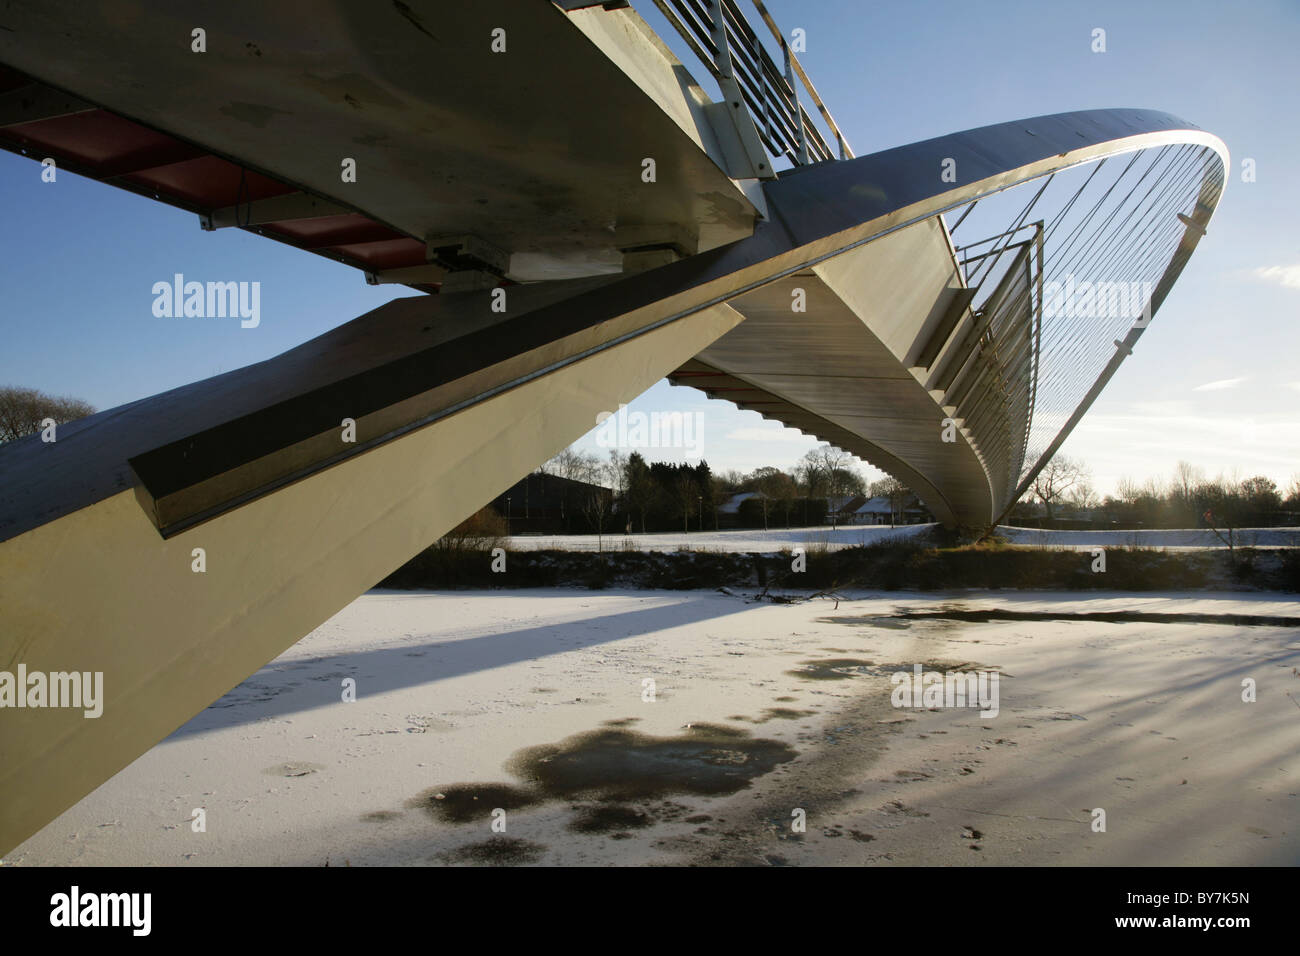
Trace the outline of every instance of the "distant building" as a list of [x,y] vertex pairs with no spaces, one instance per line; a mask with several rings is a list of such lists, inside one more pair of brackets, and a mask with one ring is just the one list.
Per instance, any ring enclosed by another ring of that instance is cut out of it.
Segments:
[[856,508],[851,517],[851,523],[873,525],[910,524],[924,523],[935,519],[915,496],[910,496],[900,510],[896,511],[889,498],[884,496],[876,496],[864,501]]
[[734,528],[740,526],[740,510],[743,503],[752,500],[761,505],[761,501],[764,496],[758,492],[743,492],[733,494],[717,507],[717,527],[722,528]]
[[893,511],[889,498],[882,496],[875,496],[866,501],[856,510],[853,523],[878,525],[883,524],[891,524],[893,520]]
[[502,516],[508,518],[510,534],[567,532],[584,533],[593,530],[589,514],[592,497],[601,494],[606,500],[606,517],[604,530],[609,533],[620,519],[613,513],[612,490],[599,485],[534,471],[491,502],[491,506]]
[[827,511],[825,517],[825,523],[844,524],[854,523],[854,517],[857,510],[866,500],[863,495],[847,495],[845,496],[833,496],[827,499]]

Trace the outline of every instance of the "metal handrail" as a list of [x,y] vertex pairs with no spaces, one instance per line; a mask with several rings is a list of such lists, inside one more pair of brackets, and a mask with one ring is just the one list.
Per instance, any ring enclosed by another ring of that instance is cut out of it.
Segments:
[[829,127],[835,135],[839,146],[841,159],[853,158],[854,154],[848,143],[819,94],[796,57],[790,51],[783,35],[761,0],[752,0],[761,17],[780,44],[784,53]]
[[735,0],[654,0],[656,7],[722,87],[730,87],[744,103],[761,145],[772,157],[788,156],[796,166],[837,158],[834,152],[800,101],[799,81],[836,139],[840,160],[854,155],[822,99],[761,0],[751,0],[780,46],[784,65],[778,66]]

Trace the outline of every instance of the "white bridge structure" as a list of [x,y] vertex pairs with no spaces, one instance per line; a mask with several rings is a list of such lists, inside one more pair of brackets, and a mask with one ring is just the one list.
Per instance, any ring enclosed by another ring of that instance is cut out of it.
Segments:
[[656,0],[645,15],[667,25],[661,37],[628,4],[521,0],[243,3],[11,0],[0,7],[0,146],[194,213],[202,229],[238,228],[355,266],[372,283],[403,283],[430,294],[394,301],[272,359],[60,426],[54,443],[34,436],[0,446],[0,670],[103,673],[103,715],[93,720],[72,708],[0,708],[0,852],[9,850],[545,460],[665,376],[824,439],[900,478],[948,525],[989,527],[1016,501],[1134,347],[1204,234],[1224,187],[1228,151],[1217,137],[1158,110],[1100,110],[1021,119],[857,157],[761,1],[747,15],[736,0]]

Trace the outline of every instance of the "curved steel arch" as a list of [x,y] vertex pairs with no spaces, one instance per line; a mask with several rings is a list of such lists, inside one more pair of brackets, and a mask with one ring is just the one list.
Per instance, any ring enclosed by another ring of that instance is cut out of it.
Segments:
[[[1155,284],[1151,315],[1159,308],[1202,234],[1220,199],[1228,163],[1227,149],[1220,139],[1168,114],[1137,110],[1104,110],[1052,115],[966,131],[855,159],[791,171],[764,190],[770,215],[750,239],[657,271],[654,278],[665,282],[672,270],[684,276],[693,272],[704,284],[718,272],[744,277],[722,301],[744,302],[744,295],[953,209],[1071,168],[1138,151],[1174,145],[1202,146],[1204,159],[1199,182],[1189,192],[1184,235]],[[1145,325],[1131,330],[1053,443],[1022,476],[1019,461],[1009,479],[1000,475],[995,489],[991,473],[987,513],[976,515],[949,500],[949,494],[894,453],[861,435],[846,448],[900,477],[924,498],[941,521],[980,525],[994,525],[1025,490],[1079,420],[1143,332]],[[778,414],[770,414],[844,447],[843,430],[821,419],[810,429]],[[937,174],[941,161],[954,159],[964,182],[945,185]],[[766,275],[747,276],[761,261]],[[698,274],[705,259],[712,260],[704,276]]]

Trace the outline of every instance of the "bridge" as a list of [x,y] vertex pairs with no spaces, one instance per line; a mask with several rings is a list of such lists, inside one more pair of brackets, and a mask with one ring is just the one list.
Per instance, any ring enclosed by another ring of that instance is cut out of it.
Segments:
[[509,0],[462,3],[174,4],[145,18],[134,3],[15,0],[0,11],[0,147],[194,213],[200,229],[242,229],[356,267],[359,281],[404,284],[430,294],[396,300],[274,358],[61,426],[54,443],[32,436],[0,447],[0,659],[7,670],[103,672],[103,717],[49,707],[0,710],[0,852],[13,847],[473,512],[665,376],[829,441],[903,480],[945,524],[990,527],[1018,499],[1130,353],[1204,234],[1224,187],[1228,151],[1214,135],[1158,110],[1098,110],[1017,120],[857,157],[762,2],[751,20],[734,0],[655,0],[673,44],[693,55],[692,69],[627,4]]

